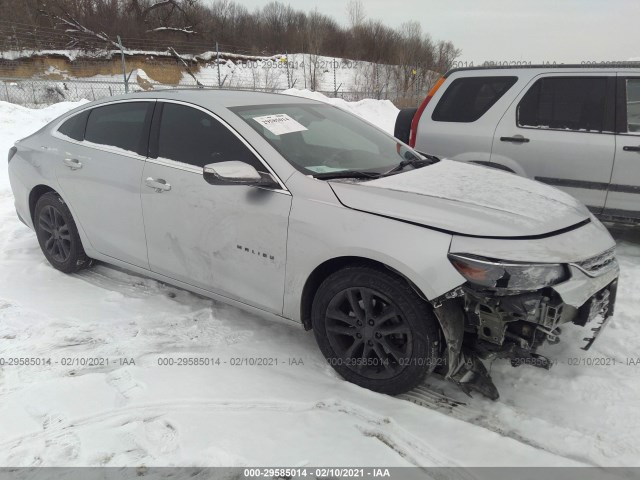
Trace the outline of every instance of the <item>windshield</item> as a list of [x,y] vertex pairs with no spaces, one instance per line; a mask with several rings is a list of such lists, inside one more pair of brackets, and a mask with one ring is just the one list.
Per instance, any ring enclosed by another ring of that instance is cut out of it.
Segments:
[[261,135],[286,159],[296,168],[306,174],[320,177],[340,172],[347,175],[351,172],[369,173],[373,176],[387,172],[397,166],[401,161],[422,160],[421,156],[410,148],[353,115],[329,105],[307,104],[278,104],[236,107],[230,109]]

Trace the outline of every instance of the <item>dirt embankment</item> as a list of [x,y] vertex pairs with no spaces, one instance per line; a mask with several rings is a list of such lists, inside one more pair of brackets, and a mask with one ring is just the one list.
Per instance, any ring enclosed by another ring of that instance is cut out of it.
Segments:
[[[71,59],[63,55],[48,54],[15,59],[6,59],[0,58],[0,76],[7,78],[40,78],[58,80],[71,77],[88,79],[97,75],[118,75],[122,73],[122,67],[119,55],[115,55],[110,58],[77,58]],[[175,59],[170,57],[159,57],[151,55],[126,55],[126,69],[128,73],[140,67],[152,80],[166,84],[178,84],[182,78],[185,67]],[[190,62],[192,71],[198,71],[200,67],[197,62]]]

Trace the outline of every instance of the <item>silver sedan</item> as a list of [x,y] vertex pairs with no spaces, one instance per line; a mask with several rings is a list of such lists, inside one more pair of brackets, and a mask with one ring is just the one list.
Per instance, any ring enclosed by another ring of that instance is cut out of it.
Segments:
[[[19,142],[9,151],[9,172],[18,216],[27,226],[34,229],[43,252],[53,267],[70,274],[91,265],[95,260],[110,263],[267,316],[297,322],[313,332],[326,359],[345,379],[379,392],[395,394],[409,390],[434,371],[464,388],[495,398],[499,397],[482,361],[494,357],[509,358],[514,366],[526,364],[548,368],[552,362],[535,352],[544,341],[558,342],[562,324],[574,323],[600,332],[613,313],[618,273],[612,237],[581,203],[556,189],[504,172],[439,159],[417,152],[367,122],[330,105],[293,96],[227,91],[180,90],[133,94],[84,104]],[[596,339],[590,336],[585,349]]]

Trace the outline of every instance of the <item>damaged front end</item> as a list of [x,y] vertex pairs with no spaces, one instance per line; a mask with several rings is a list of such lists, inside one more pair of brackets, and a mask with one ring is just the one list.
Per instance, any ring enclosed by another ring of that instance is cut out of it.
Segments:
[[463,285],[433,301],[434,311],[440,323],[446,343],[444,377],[457,384],[467,393],[474,390],[494,400],[498,398],[498,392],[481,360],[500,358],[510,359],[512,366],[529,365],[549,369],[553,361],[535,352],[544,342],[558,343],[562,324],[573,323],[584,327],[600,316],[603,322],[591,329],[591,336],[585,338],[587,350],[613,314],[619,269],[613,248],[597,256],[578,263],[558,264],[508,262],[466,254],[450,254],[449,258],[452,264],[467,281]]

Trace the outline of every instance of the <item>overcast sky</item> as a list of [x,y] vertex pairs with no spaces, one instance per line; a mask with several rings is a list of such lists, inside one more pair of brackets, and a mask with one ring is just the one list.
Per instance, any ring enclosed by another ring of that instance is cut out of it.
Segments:
[[[396,27],[408,20],[416,20],[437,40],[449,40],[462,50],[461,60],[478,62],[491,61],[572,62],[614,60],[627,60],[633,57],[640,57],[640,0],[364,0],[363,5],[368,18],[379,19],[388,25]],[[318,9],[346,24],[346,6],[349,0],[279,0],[298,9],[307,10]],[[235,0],[252,10],[268,3],[264,0]]]

